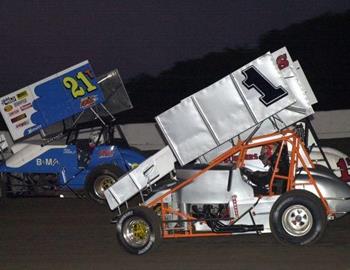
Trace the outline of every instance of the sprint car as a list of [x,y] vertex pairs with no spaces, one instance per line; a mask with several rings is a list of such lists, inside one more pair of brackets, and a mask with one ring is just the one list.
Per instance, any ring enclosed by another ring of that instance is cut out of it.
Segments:
[[[141,206],[128,209],[115,219],[118,241],[128,252],[139,255],[150,251],[159,245],[162,239],[210,236],[225,236],[250,233],[272,233],[279,242],[296,245],[309,245],[320,239],[325,231],[328,221],[341,217],[350,211],[350,187],[339,179],[333,172],[326,167],[313,164],[300,138],[294,132],[286,130],[282,132],[254,138],[250,141],[236,146],[219,156],[209,164],[192,164],[176,169],[176,176],[168,183],[149,186],[149,193],[144,202]],[[257,190],[256,186],[248,176],[244,162],[246,153],[250,149],[267,145],[273,143],[279,145],[273,155],[275,162],[272,168],[269,181],[264,190]],[[287,174],[283,174],[279,169],[281,163],[286,153],[289,161]],[[221,163],[236,154],[240,157],[230,165]],[[287,147],[289,151],[281,151]]]
[[[116,125],[115,116],[119,112],[131,109],[132,105],[119,73],[116,69],[96,78],[88,61],[84,61],[76,65],[55,74],[40,81],[15,91],[1,98],[0,110],[13,140],[26,140],[21,142],[16,142],[11,148],[3,135],[0,150],[2,157],[0,165],[2,196],[15,196],[56,195],[64,190],[76,191],[84,188],[89,196],[96,201],[103,203],[105,199],[103,191],[115,182],[123,174],[136,166],[144,160],[144,156],[138,151],[129,147],[126,141],[117,140],[116,131],[119,131],[119,138],[124,139],[121,129]],[[40,131],[40,135],[37,140],[33,140],[33,136]],[[91,127],[97,126],[97,129],[82,129],[86,126]]]
[[105,199],[103,191],[118,180],[117,179],[127,171],[135,167],[145,159],[142,153],[134,148],[130,148],[124,140],[114,138],[115,130],[115,126],[109,126],[82,130],[78,129],[68,132],[68,135],[52,143],[45,145],[43,140],[18,143],[14,144],[10,149],[5,149],[9,157],[3,159],[0,166],[0,170],[2,177],[2,188],[3,196],[42,196],[59,195],[64,191],[73,191],[76,195],[78,191],[85,190],[89,197],[97,202],[104,203]]
[[[254,233],[258,234],[271,232],[279,242],[297,245],[308,245],[316,242],[322,237],[328,221],[341,217],[350,211],[350,187],[338,178],[331,169],[313,162],[301,136],[290,127],[313,113],[312,105],[318,102],[298,62],[292,60],[286,48],[282,48],[274,52],[269,52],[245,65],[205,88],[182,100],[174,106],[156,117],[156,121],[168,145],[158,152],[141,163],[138,167],[124,175],[104,192],[110,209],[119,211],[115,220],[118,241],[129,253],[141,255],[156,248],[162,239],[243,234]],[[268,169],[264,171],[252,170],[246,167],[247,154],[263,152],[261,160]],[[128,201],[138,194],[141,198],[140,207],[128,208]],[[170,172],[174,172],[174,177],[170,178],[168,183],[162,179]]]

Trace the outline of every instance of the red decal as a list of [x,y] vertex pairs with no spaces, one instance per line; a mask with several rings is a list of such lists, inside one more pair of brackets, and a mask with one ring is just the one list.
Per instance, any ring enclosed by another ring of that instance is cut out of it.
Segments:
[[28,104],[25,104],[21,106],[20,107],[21,110],[23,111],[33,106],[32,105],[31,103],[26,103]]
[[25,126],[29,124],[29,121],[27,120],[25,121],[20,123],[16,125],[16,128],[19,128]]
[[11,119],[11,122],[14,123],[26,118],[27,117],[25,113],[22,114],[17,116]]
[[341,177],[342,181],[346,182],[350,182],[350,176],[348,170],[348,165],[350,162],[349,156],[348,158],[347,156],[346,161],[344,158],[340,158],[336,165],[339,167],[341,173]]
[[231,214],[232,219],[230,222],[230,224],[233,224],[238,218],[239,220],[239,213],[237,201],[237,197],[238,196],[234,195],[232,197],[231,212],[232,210]]
[[93,96],[89,96],[81,99],[80,106],[83,109],[85,109],[94,105],[95,105],[97,97],[95,95]]
[[103,150],[99,151],[99,157],[112,157],[113,155],[113,151],[111,150],[105,149],[107,150]]
[[[259,159],[258,154],[256,153],[252,154],[246,154],[245,156],[245,160],[254,160]],[[239,156],[237,154],[236,156],[232,156],[224,161],[224,163],[228,163],[233,161],[237,161]]]
[[239,214],[237,201],[237,197],[238,196],[234,195],[232,197],[234,212],[234,213],[237,219],[239,216]]
[[87,69],[87,71],[86,69],[84,73],[91,79],[95,78],[94,77],[91,70],[89,69]]
[[286,55],[287,54],[283,54],[283,55],[278,56],[276,60],[276,63],[279,69],[281,70],[289,66],[289,62]]

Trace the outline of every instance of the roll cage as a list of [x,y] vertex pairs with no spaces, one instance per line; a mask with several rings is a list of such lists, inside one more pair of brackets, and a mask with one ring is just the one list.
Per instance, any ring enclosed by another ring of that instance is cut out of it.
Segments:
[[[213,160],[203,169],[193,175],[189,178],[177,184],[177,185],[150,202],[143,205],[150,208],[156,207],[160,207],[160,215],[162,223],[163,238],[174,238],[193,237],[223,235],[231,235],[233,230],[231,228],[230,233],[218,229],[218,232],[208,232],[196,233],[191,226],[186,226],[184,230],[175,230],[167,225],[172,222],[176,222],[176,220],[169,221],[165,219],[167,214],[173,214],[189,225],[197,221],[211,221],[206,219],[199,219],[187,213],[182,212],[169,206],[164,199],[170,195],[190,184],[197,180],[199,176],[214,168],[232,156],[238,155],[237,161],[233,164],[236,169],[241,168],[244,164],[245,156],[249,149],[261,146],[275,143],[279,143],[281,147],[279,149],[271,178],[269,184],[269,188],[268,197],[279,195],[274,188],[277,181],[286,181],[284,193],[296,189],[298,185],[312,185],[315,189],[317,194],[321,201],[327,215],[330,217],[334,215],[327,202],[317,186],[316,182],[309,169],[315,167],[309,156],[306,148],[302,140],[294,131],[288,130],[278,132],[267,135],[259,136],[249,140],[244,141],[240,141],[230,149]],[[288,175],[280,175],[277,169],[281,160],[282,149],[284,145],[288,146],[290,163]],[[255,226],[252,210],[263,196],[259,196],[254,204],[237,219],[227,218],[232,226],[244,215],[249,214],[252,220],[253,226]],[[296,175],[303,170],[307,173],[307,181],[300,184],[295,181]],[[257,234],[260,228],[256,227]],[[224,220],[220,218],[216,221]]]

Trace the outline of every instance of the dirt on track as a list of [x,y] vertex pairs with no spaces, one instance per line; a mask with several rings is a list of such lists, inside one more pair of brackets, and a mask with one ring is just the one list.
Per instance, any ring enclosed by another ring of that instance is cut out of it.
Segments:
[[113,216],[106,205],[99,205],[86,199],[32,198],[25,199],[8,199],[0,202],[0,270],[15,269],[78,269],[153,269],[187,269],[267,269],[271,270],[276,269],[325,269],[350,270],[350,215],[330,223],[323,238],[315,245],[307,247],[282,246],[269,234],[260,236],[250,235],[172,240],[165,240],[159,248],[151,253],[141,256],[135,256],[127,253],[119,246],[115,234],[115,225],[108,223]]

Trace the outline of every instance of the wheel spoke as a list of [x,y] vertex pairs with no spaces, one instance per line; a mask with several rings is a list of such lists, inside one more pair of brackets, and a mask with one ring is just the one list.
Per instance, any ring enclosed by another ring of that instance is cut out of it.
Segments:
[[146,221],[140,218],[136,217],[131,219],[125,224],[125,225],[123,229],[123,236],[126,241],[130,246],[137,247],[141,247],[145,245],[149,241],[150,235],[150,228]]
[[109,175],[101,175],[97,177],[94,184],[94,191],[96,195],[100,198],[104,199],[105,198],[104,193],[105,190],[107,189],[116,182],[116,179],[113,177]]

